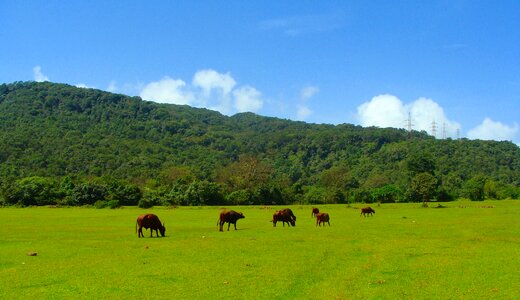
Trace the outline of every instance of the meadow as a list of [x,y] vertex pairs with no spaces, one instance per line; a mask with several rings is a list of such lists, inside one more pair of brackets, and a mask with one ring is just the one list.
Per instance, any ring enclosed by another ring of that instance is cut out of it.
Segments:
[[[271,226],[271,216],[278,207],[231,207],[247,216],[237,222],[237,230],[219,232],[216,225],[219,207],[183,207],[175,208],[157,207],[145,210],[133,207],[114,209],[35,207],[29,208],[0,208],[0,299],[93,299],[114,298],[137,299],[434,299],[520,299],[520,201],[502,201],[478,202],[462,201],[443,203],[444,208],[435,208],[436,203],[425,209],[418,204],[386,204],[371,206],[377,211],[373,217],[361,217],[359,210],[363,205],[319,205],[320,210],[331,214],[331,226],[316,227],[311,215],[311,206],[290,206],[297,217],[296,227]],[[166,225],[166,238],[150,238],[148,229],[144,238],[138,238],[135,229],[136,216],[144,213],[156,213]],[[36,252],[38,256],[28,256],[28,252]]]

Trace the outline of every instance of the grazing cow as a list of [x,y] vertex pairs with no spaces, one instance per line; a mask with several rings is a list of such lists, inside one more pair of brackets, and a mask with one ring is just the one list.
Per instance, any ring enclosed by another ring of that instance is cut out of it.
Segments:
[[327,222],[330,227],[330,221],[329,223],[330,218],[328,213],[318,213],[316,216],[316,226],[320,226],[321,228],[321,224],[322,222],[325,226],[325,222],[326,224]]
[[277,211],[273,214],[273,218],[271,222],[273,222],[273,226],[276,227],[276,223],[279,221],[283,222],[282,223],[284,227],[286,222],[287,224],[288,222],[288,226],[295,226],[296,217],[293,213],[291,209],[286,208],[286,209],[281,210]]
[[232,210],[227,210],[223,209],[225,210],[221,210],[218,221],[217,220],[217,225],[219,225],[219,231],[223,231],[223,227],[226,222],[228,223],[228,230],[229,232],[230,225],[234,223],[235,230],[237,229],[236,227],[236,223],[238,219],[245,218],[245,217],[241,212],[237,212]]
[[314,217],[319,213],[319,209],[317,208],[312,208],[312,217]]
[[164,224],[160,222],[159,218],[156,215],[152,214],[144,214],[146,215],[142,215],[138,216],[136,223],[136,230],[138,233],[138,237],[144,236],[144,235],[142,231],[143,226],[146,229],[150,229],[151,237],[153,237],[153,231],[155,230],[157,238],[159,235],[158,230],[164,238],[165,234],[165,229]]
[[360,216],[362,215],[366,217],[367,213],[370,216],[372,216],[372,214],[375,214],[375,210],[374,210],[370,207],[366,207],[361,209],[361,213]]

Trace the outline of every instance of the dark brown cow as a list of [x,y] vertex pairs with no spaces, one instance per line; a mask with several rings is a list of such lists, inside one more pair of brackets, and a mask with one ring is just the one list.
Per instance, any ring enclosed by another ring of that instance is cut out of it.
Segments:
[[241,212],[237,212],[233,210],[227,210],[223,209],[225,210],[221,210],[218,221],[217,220],[217,225],[219,225],[219,231],[223,231],[223,227],[226,222],[228,223],[228,230],[229,232],[230,225],[234,223],[235,230],[237,229],[236,227],[236,223],[238,219],[245,218],[245,217]]
[[276,223],[279,221],[283,222],[282,223],[284,227],[286,222],[290,226],[295,226],[296,217],[293,213],[291,209],[287,208],[282,210],[277,211],[273,214],[273,218],[271,222],[273,222],[273,226],[276,227]]
[[370,207],[366,207],[361,209],[361,213],[360,216],[362,215],[366,217],[367,213],[370,216],[372,216],[372,214],[375,214],[375,210],[374,210]]
[[325,226],[325,222],[326,224],[327,222],[330,227],[330,221],[329,223],[330,218],[328,213],[318,213],[316,216],[316,226],[320,226],[321,228],[321,224],[322,222]]
[[160,222],[159,218],[156,215],[152,214],[144,214],[146,215],[142,215],[138,216],[136,223],[136,230],[138,233],[138,237],[144,236],[144,235],[142,231],[143,226],[146,229],[150,229],[151,238],[153,234],[154,229],[158,238],[159,236],[158,230],[164,238],[165,234],[165,229],[164,224]]
[[317,208],[312,208],[312,215],[310,216],[314,217],[319,213],[319,209]]

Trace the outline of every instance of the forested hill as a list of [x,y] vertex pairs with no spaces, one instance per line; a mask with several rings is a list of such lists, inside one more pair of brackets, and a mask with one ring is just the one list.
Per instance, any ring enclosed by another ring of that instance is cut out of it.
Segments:
[[[373,201],[415,201],[419,199],[448,199],[465,195],[472,198],[471,185],[482,187],[479,197],[517,197],[520,180],[520,148],[511,142],[456,140],[437,140],[423,132],[409,132],[397,129],[365,128],[347,124],[333,126],[291,121],[245,113],[229,117],[210,110],[144,101],[139,98],[47,82],[17,82],[0,85],[0,177],[4,202],[13,202],[17,196],[11,185],[23,189],[25,182],[48,181],[62,189],[66,182],[72,191],[61,191],[58,197],[74,198],[72,190],[83,184],[96,184],[104,188],[107,197],[110,184],[131,185],[150,201],[186,204],[261,203]],[[430,179],[435,191],[426,196],[409,189],[418,184],[425,185]],[[189,189],[196,193],[197,201],[190,200]]]

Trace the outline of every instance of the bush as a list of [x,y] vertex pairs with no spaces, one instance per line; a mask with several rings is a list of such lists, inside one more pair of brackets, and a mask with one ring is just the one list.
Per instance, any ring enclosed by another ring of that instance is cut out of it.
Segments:
[[106,207],[111,208],[109,209],[114,209],[120,207],[121,205],[120,206],[120,201],[116,200],[111,200],[106,202]]
[[107,203],[108,202],[99,200],[95,202],[94,205],[95,208],[100,209],[105,208],[107,205]]
[[475,176],[469,180],[464,184],[464,195],[472,201],[480,201],[484,200],[484,187],[486,180],[485,176],[480,175],[476,175],[478,176]]
[[391,203],[398,202],[402,194],[400,189],[393,185],[389,184],[378,188],[372,189],[371,192],[372,201],[374,202],[385,203]]
[[27,177],[16,181],[11,187],[4,189],[4,196],[7,203],[16,204],[23,206],[36,205],[48,205],[57,204],[60,195],[58,191],[56,182],[51,179],[43,177]]
[[224,204],[224,197],[221,190],[220,186],[218,184],[206,181],[193,181],[187,188],[184,194],[184,200],[186,205],[217,205]]
[[234,191],[227,196],[227,203],[231,205],[248,205],[253,203],[254,199],[254,194],[248,189],[244,189],[242,190]]
[[449,193],[444,189],[439,189],[438,193],[437,194],[437,201],[445,202],[452,201],[455,199],[454,196]]
[[57,202],[57,205],[64,206],[77,206],[78,204],[78,202],[71,196],[67,196]]
[[154,206],[156,201],[155,200],[155,199],[149,197],[145,197],[139,201],[138,206],[140,208],[146,208],[144,209],[150,208]]
[[105,187],[96,183],[92,182],[88,182],[77,185],[73,190],[72,197],[73,201],[80,205],[91,205],[99,201],[105,201],[107,193]]
[[326,203],[327,193],[326,189],[324,188],[311,186],[306,189],[303,199],[303,203],[306,204],[322,204]]

